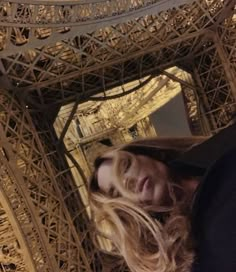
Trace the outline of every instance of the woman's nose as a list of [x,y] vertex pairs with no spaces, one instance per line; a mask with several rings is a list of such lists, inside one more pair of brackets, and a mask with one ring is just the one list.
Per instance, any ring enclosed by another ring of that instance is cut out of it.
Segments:
[[126,177],[126,181],[125,185],[126,189],[132,192],[135,192],[136,184],[137,183],[135,178],[128,177],[127,179]]

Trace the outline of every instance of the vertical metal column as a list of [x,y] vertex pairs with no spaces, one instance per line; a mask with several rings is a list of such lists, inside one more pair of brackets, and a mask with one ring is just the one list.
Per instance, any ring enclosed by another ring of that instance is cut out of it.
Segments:
[[236,79],[235,75],[232,71],[230,65],[230,63],[227,57],[224,48],[223,50],[222,42],[217,32],[215,34],[213,37],[218,55],[219,55],[223,68],[224,69],[227,80],[229,82],[234,99],[236,100]]
[[[195,66],[193,72],[193,73],[195,81],[196,81],[198,88],[197,88],[200,101],[200,105],[201,104],[201,100],[202,98],[202,102],[201,109],[204,110],[204,114],[205,112],[205,107],[207,110],[207,114],[208,112],[209,117],[205,115],[203,118],[205,123],[205,120],[209,120],[208,121],[211,128],[212,126],[213,130],[217,130],[217,126],[216,121],[213,114],[211,113],[211,109],[209,103],[208,98],[203,88],[202,83],[197,70]],[[204,108],[202,107],[203,105],[204,107]]]

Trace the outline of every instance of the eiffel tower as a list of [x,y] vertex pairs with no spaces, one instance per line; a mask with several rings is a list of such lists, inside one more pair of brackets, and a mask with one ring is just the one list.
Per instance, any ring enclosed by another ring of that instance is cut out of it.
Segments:
[[[149,117],[156,110],[181,93],[188,122],[192,135],[212,135],[227,126],[234,120],[235,114],[236,82],[236,0],[58,0],[15,0],[7,1],[3,0],[0,4],[0,195],[0,271],[43,272],[94,272],[128,271],[126,267],[118,261],[105,262],[104,254],[94,244],[93,227],[91,223],[86,184],[91,171],[91,162],[97,154],[113,145],[129,141],[135,138],[158,135]],[[109,242],[101,239],[100,246],[108,251]]]

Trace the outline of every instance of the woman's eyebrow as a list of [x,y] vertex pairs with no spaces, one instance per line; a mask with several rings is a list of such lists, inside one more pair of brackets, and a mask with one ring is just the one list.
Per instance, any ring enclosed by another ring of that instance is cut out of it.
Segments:
[[108,190],[108,194],[111,194],[112,195],[115,189],[114,186],[110,186],[110,188]]
[[113,160],[112,158],[103,158],[105,159],[101,162],[100,166],[103,164],[108,164],[108,165],[112,164]]
[[108,192],[109,195],[113,197],[117,197],[119,194],[118,190],[113,186],[111,186]]

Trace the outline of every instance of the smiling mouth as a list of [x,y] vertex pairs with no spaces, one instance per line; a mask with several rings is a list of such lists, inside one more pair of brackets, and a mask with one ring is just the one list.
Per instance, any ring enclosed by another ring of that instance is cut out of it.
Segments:
[[150,179],[147,177],[144,178],[138,182],[136,192],[140,193],[145,189],[143,188],[147,186],[145,186],[148,182],[149,184]]

